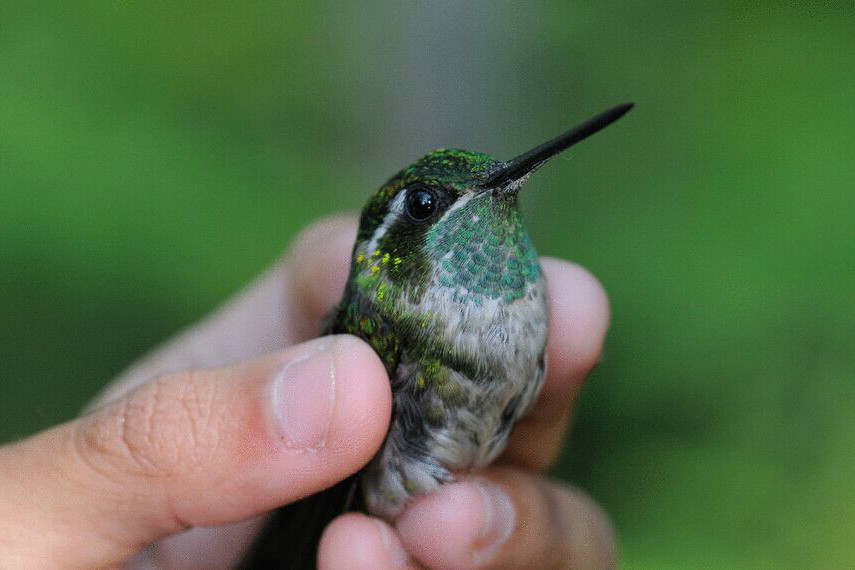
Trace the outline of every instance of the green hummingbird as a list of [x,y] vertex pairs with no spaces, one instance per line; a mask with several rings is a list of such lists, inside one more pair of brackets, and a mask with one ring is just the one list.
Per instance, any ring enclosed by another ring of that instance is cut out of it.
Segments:
[[546,283],[536,252],[521,218],[517,193],[532,173],[554,156],[617,120],[633,108],[631,103],[613,108],[507,162],[466,150],[440,149],[427,154],[389,179],[370,199],[362,211],[343,298],[332,313],[324,334],[354,334],[369,343],[385,364],[393,394],[393,416],[384,444],[370,463],[357,474],[330,489],[277,511],[243,562],[243,568],[314,568],[317,543],[326,524],[343,511],[358,509],[391,521],[404,509],[410,499],[436,490],[460,474],[485,467],[504,450],[513,426],[534,403],[545,377],[548,307]]

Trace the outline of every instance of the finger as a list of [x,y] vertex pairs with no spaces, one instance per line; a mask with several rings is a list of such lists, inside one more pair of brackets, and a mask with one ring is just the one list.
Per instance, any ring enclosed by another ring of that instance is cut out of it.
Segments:
[[289,255],[288,265],[291,276],[291,301],[294,308],[293,312],[300,327],[295,334],[301,338],[309,338],[319,334],[324,318],[341,299],[350,268],[351,253],[357,233],[357,217],[353,215],[345,215],[324,220],[309,227],[298,237]]
[[411,559],[391,526],[383,521],[366,515],[353,513],[341,516],[332,522],[324,532],[318,550],[318,570],[334,570],[344,568],[355,570],[389,570],[393,569],[416,570],[421,567]]
[[602,286],[587,270],[569,262],[551,258],[542,258],[541,263],[547,278],[551,311],[547,352],[547,374],[542,391],[532,410],[516,425],[502,460],[518,465],[540,470],[548,468],[554,461],[561,448],[569,418],[585,379],[599,360],[610,318],[608,299]]
[[493,468],[486,471],[481,478],[445,486],[437,493],[420,498],[407,508],[397,521],[396,528],[402,543],[411,555],[432,570],[471,568],[519,569],[538,568],[546,569],[613,568],[615,564],[615,549],[612,531],[603,512],[579,491],[512,468]]
[[[112,401],[156,376],[195,367],[215,367],[259,356],[318,334],[323,317],[339,299],[349,268],[350,250],[355,237],[357,221],[355,215],[343,215],[325,219],[311,225],[298,236],[286,257],[214,314],[146,357],[118,379],[96,402]],[[147,548],[129,563],[129,568],[149,568],[153,566],[174,568],[197,567],[213,569],[232,567],[228,557],[240,551],[240,545],[249,542],[254,531],[264,520],[253,520],[248,522],[211,528],[195,528],[169,537]]]
[[266,516],[259,516],[241,522],[213,527],[193,527],[185,531],[168,536],[148,546],[122,565],[123,570],[152,570],[156,569],[183,570],[225,570],[234,568],[243,553],[251,544],[255,535],[261,530],[266,520]]
[[211,315],[145,357],[124,373],[96,400],[95,405],[114,400],[155,377],[192,368],[214,368],[258,358],[265,354],[317,336],[322,316],[337,302],[347,276],[349,256],[356,230],[356,217],[347,215],[325,219],[314,224],[302,232],[290,252],[257,280]]
[[242,520],[320,490],[358,470],[376,452],[387,430],[391,404],[388,379],[381,362],[368,345],[349,335],[314,340],[254,362],[229,368],[191,372],[163,377],[84,418],[0,450],[0,520],[16,520],[16,536],[0,536],[4,551],[40,557],[38,567],[96,567],[115,564],[150,541],[190,526],[210,526]]

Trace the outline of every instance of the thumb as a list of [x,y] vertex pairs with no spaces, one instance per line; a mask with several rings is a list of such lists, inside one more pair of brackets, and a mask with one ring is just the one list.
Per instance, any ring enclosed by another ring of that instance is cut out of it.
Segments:
[[352,336],[320,338],[254,362],[223,369],[185,372],[162,377],[92,414],[0,450],[0,520],[16,522],[0,529],[0,567],[31,568],[81,568],[110,566],[125,559],[148,543],[189,526],[209,526],[242,520],[326,488],[361,468],[380,447],[390,418],[390,388],[382,363],[368,346]]

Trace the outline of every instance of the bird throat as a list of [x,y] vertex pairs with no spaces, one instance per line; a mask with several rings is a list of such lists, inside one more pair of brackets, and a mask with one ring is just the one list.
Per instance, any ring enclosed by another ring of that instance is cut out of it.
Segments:
[[433,262],[435,285],[450,289],[456,301],[466,300],[480,305],[490,298],[509,303],[523,296],[528,285],[537,281],[540,271],[536,252],[525,230],[515,200],[497,199],[488,195],[478,195],[463,206],[448,212],[446,219],[428,232],[425,246]]

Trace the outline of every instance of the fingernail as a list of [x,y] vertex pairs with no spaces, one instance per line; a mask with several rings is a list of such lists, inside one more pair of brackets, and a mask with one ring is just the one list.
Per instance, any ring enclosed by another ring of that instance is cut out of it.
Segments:
[[492,559],[511,536],[514,530],[516,522],[516,514],[512,500],[501,487],[483,479],[475,479],[474,482],[482,498],[484,511],[479,547],[473,553],[473,564],[478,565]]
[[304,353],[289,362],[275,375],[271,385],[271,399],[279,437],[286,447],[309,451],[324,448],[329,430],[335,402],[336,381],[334,351],[335,345],[335,337],[326,337],[303,345]]
[[393,534],[389,526],[377,519],[372,519],[380,531],[382,542],[387,552],[389,560],[394,566],[404,568],[410,559],[408,554],[399,541]]

